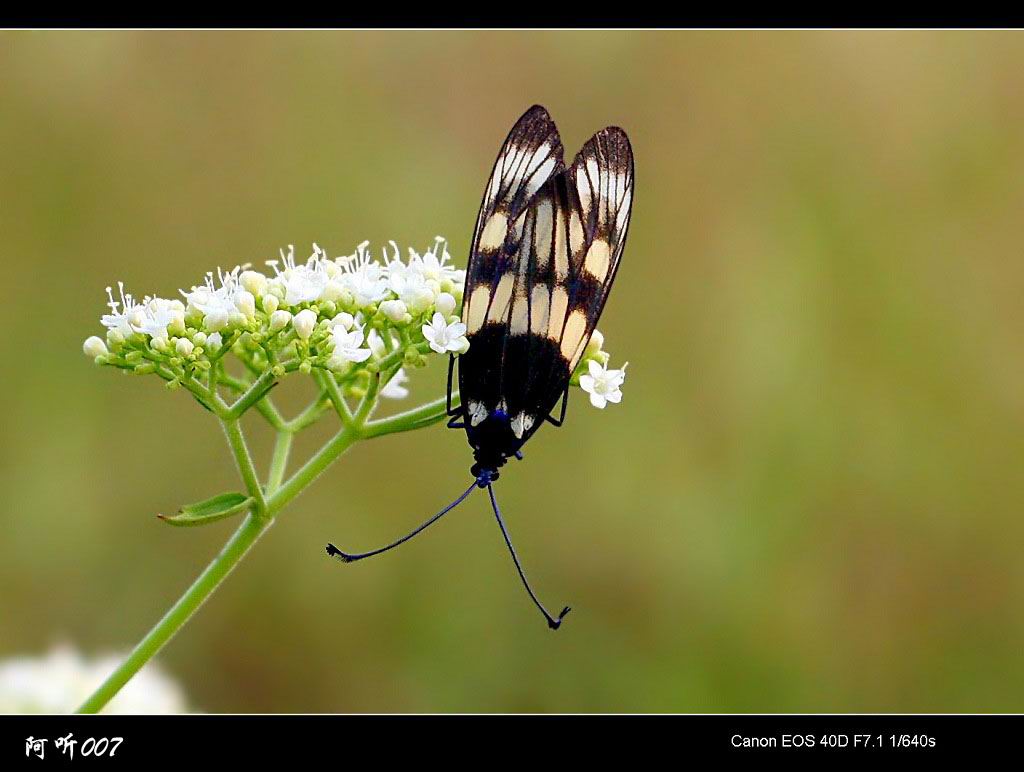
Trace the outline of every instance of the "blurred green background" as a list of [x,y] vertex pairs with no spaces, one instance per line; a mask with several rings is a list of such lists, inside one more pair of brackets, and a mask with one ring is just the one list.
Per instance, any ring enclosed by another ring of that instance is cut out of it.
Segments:
[[[98,331],[108,283],[170,296],[216,266],[269,259],[290,242],[305,257],[313,240],[339,255],[365,239],[423,246],[446,234],[461,265],[491,162],[509,126],[533,102],[548,106],[570,154],[604,124],[626,127],[637,157],[637,189],[629,245],[602,326],[615,362],[630,361],[623,404],[598,412],[577,394],[564,429],[543,431],[498,486],[511,530],[542,599],[576,607],[561,633],[550,633],[523,593],[482,496],[397,554],[344,570],[321,552],[326,540],[367,549],[398,536],[448,501],[466,482],[470,456],[462,434],[437,428],[360,445],[296,502],[160,658],[201,711],[1015,711],[1024,710],[1024,477],[1024,381],[1021,292],[1024,287],[1024,38],[1020,33],[886,32],[177,32],[0,33],[0,242],[3,253],[3,442],[0,446],[0,657],[36,652],[65,639],[89,653],[132,646],[216,552],[235,526],[169,529],[153,515],[238,485],[219,427],[183,393],[90,365],[80,342]],[[437,363],[415,381],[413,399],[440,395],[444,369]],[[279,389],[284,403],[298,405],[310,386],[296,375]],[[271,438],[247,424],[265,466]],[[332,427],[324,425],[297,446],[307,454]]]

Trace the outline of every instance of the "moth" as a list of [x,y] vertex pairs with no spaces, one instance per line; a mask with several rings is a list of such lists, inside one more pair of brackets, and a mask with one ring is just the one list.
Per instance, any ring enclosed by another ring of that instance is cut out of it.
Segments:
[[392,549],[414,537],[464,501],[475,488],[486,489],[500,529],[524,587],[552,630],[558,629],[569,607],[554,618],[536,596],[526,577],[502,517],[492,485],[509,458],[522,459],[521,447],[546,423],[562,427],[567,409],[570,379],[585,350],[607,300],[623,254],[631,211],[634,185],[634,159],[626,132],[615,126],[596,132],[566,168],[559,133],[547,110],[537,104],[524,113],[510,131],[493,166],[478,215],[468,263],[462,313],[470,345],[467,352],[457,357],[461,406],[452,408],[452,388],[456,354],[449,359],[447,401],[450,428],[464,429],[473,453],[472,484],[453,502],[403,538],[379,549],[354,555],[329,544],[326,552],[344,562],[354,562]]

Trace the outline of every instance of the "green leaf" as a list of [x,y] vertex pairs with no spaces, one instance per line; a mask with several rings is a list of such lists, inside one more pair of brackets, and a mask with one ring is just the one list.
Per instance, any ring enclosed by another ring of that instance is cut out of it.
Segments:
[[232,492],[218,495],[206,500],[181,507],[177,515],[157,515],[160,519],[169,524],[181,527],[189,527],[209,524],[239,513],[248,509],[254,504],[254,499],[241,493]]

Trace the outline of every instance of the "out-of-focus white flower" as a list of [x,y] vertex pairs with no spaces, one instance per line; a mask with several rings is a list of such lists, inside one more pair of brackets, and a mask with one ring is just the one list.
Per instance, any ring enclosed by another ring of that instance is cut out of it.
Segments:
[[449,324],[441,313],[435,313],[432,318],[431,323],[422,325],[422,333],[433,351],[442,354],[448,352],[464,353],[468,348],[468,342],[465,337],[466,325],[459,321]]
[[380,391],[380,396],[389,399],[402,399],[408,396],[410,390],[403,385],[410,380],[402,367],[400,368],[386,385]]
[[624,381],[626,367],[628,363],[620,369],[607,369],[606,365],[592,359],[588,364],[588,374],[580,375],[580,387],[590,395],[590,401],[593,406],[603,409],[608,402],[617,403],[621,401],[622,397],[621,386]]
[[308,340],[316,326],[317,320],[317,314],[313,311],[309,309],[304,309],[296,314],[292,320],[292,324],[298,337],[303,340]]
[[176,351],[180,356],[187,357],[191,355],[194,349],[194,345],[192,341],[187,338],[178,338],[175,345]]
[[[89,660],[68,645],[53,647],[46,655],[37,657],[18,657],[0,661],[0,714],[71,713],[87,698],[122,661],[122,657],[110,655]],[[183,690],[159,666],[151,662],[126,684],[101,712],[119,714],[172,714],[188,712]]]
[[206,336],[205,346],[208,352],[212,353],[218,351],[224,343],[220,333],[214,333]]
[[370,357],[372,353],[369,348],[362,348],[364,340],[364,334],[362,326],[357,326],[350,330],[346,330],[344,325],[336,325],[332,330],[333,351],[327,366],[336,369],[352,362],[358,363],[364,361]]

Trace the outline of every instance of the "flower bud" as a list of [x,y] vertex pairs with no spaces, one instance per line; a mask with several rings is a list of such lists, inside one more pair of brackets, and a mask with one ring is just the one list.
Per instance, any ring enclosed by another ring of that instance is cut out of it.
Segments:
[[227,327],[229,321],[229,317],[227,312],[221,309],[216,309],[205,315],[203,322],[206,329],[211,332],[216,332],[222,330]]
[[205,344],[207,350],[211,352],[217,352],[223,344],[223,340],[220,333],[214,333],[206,337]]
[[94,358],[107,354],[108,350],[104,341],[96,336],[91,336],[84,341],[83,346],[83,351],[85,355]]
[[284,328],[290,322],[292,317],[289,311],[282,310],[278,310],[273,312],[270,318],[270,330],[275,332]]
[[256,307],[254,295],[250,291],[243,290],[238,292],[235,298],[235,307],[247,318],[252,318],[255,314]]
[[303,340],[307,340],[312,333],[315,327],[317,319],[317,314],[307,308],[297,314],[292,320],[292,325],[298,337]]
[[172,319],[167,328],[169,333],[180,335],[184,334],[186,330],[185,317],[184,310],[175,308],[173,312]]
[[604,336],[600,331],[595,329],[588,343],[584,352],[584,358],[592,358],[598,353],[602,351],[604,340]]
[[416,289],[411,293],[407,304],[408,312],[414,314],[419,314],[427,310],[434,303],[434,293],[429,287],[425,286]]
[[193,353],[194,346],[193,342],[187,338],[178,338],[175,345],[175,349],[180,356],[187,357]]
[[258,297],[262,295],[267,283],[267,278],[263,273],[251,270],[243,271],[238,279],[243,288],[254,296]]
[[390,320],[397,323],[405,321],[408,310],[406,304],[400,300],[386,300],[380,304],[379,311],[385,315]]
[[262,297],[261,304],[265,312],[272,315],[279,307],[280,300],[276,295],[268,293]]
[[199,346],[205,346],[207,342],[208,338],[205,333],[200,331],[193,335],[192,339],[195,344]]
[[437,297],[435,301],[435,306],[436,310],[446,317],[452,315],[456,306],[456,300],[452,295],[446,292],[442,292]]
[[354,316],[346,312],[343,312],[334,317],[333,322],[333,326],[337,327],[339,326],[347,331],[351,330],[355,322]]

